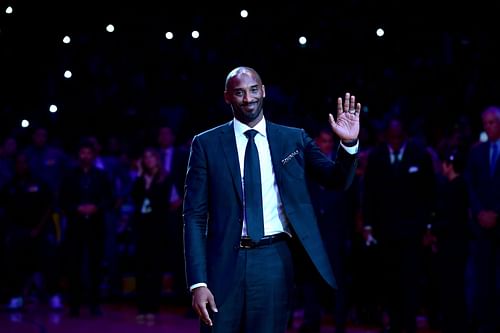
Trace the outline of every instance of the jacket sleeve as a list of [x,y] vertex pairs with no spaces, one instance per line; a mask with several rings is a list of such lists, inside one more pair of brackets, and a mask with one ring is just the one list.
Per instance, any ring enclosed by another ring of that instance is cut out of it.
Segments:
[[184,242],[184,252],[186,267],[186,276],[188,286],[198,283],[207,282],[207,265],[206,242],[208,211],[208,175],[206,155],[197,135],[193,140],[189,157],[185,185],[185,193],[183,210]]

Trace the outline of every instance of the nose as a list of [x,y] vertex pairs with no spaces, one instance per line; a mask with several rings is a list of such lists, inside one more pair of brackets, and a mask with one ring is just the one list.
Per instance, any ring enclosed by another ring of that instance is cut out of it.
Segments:
[[249,101],[249,94],[246,90],[243,94],[243,101],[246,103],[250,102]]

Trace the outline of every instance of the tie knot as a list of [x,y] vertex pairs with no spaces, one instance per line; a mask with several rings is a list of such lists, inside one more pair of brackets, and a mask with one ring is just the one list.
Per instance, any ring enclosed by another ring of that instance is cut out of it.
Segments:
[[257,130],[251,129],[244,132],[244,133],[247,137],[249,139],[253,139],[258,132]]

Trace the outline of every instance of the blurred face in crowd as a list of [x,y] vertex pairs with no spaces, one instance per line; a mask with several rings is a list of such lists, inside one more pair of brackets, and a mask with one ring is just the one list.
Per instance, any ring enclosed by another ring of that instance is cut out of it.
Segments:
[[386,140],[390,147],[395,150],[399,150],[402,146],[406,138],[406,134],[405,133],[402,125],[400,121],[398,120],[392,120],[390,123],[386,133]]
[[159,129],[158,140],[159,145],[163,148],[167,148],[173,146],[175,140],[175,136],[171,128],[167,127],[163,127]]
[[2,149],[2,153],[6,156],[13,156],[17,151],[17,143],[16,139],[12,138],[13,137],[9,137],[5,139]]
[[150,173],[151,172],[159,169],[160,163],[160,157],[157,153],[150,149],[144,151],[142,159],[143,166],[144,170]]
[[329,133],[325,131],[321,131],[315,140],[318,146],[323,153],[328,155],[332,152],[334,145],[334,143],[333,134]]
[[79,157],[80,165],[85,168],[88,168],[92,166],[94,162],[95,156],[95,150],[89,147],[81,147],[79,151]]
[[28,174],[29,172],[29,165],[27,156],[23,154],[21,154],[17,156],[15,162],[15,170],[17,175],[23,176]]
[[490,107],[483,112],[482,117],[483,127],[487,135],[489,140],[496,140],[500,139],[500,109],[495,107]]
[[251,127],[258,123],[263,118],[263,102],[265,95],[265,89],[258,74],[254,70],[247,68],[237,68],[230,73],[226,80],[226,89],[224,93],[225,102],[231,106],[235,118]]
[[47,130],[43,129],[44,128],[40,128],[36,130],[33,135],[33,141],[34,145],[38,147],[42,147],[46,145],[48,138],[48,134]]

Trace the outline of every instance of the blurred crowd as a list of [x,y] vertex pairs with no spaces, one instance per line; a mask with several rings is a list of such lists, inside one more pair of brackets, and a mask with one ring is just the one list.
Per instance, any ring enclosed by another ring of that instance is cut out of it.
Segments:
[[[498,249],[498,216],[500,201],[500,164],[490,170],[490,159],[495,166],[493,149],[500,139],[500,108],[492,106],[485,109],[479,118],[482,125],[479,131],[472,128],[472,120],[457,119],[450,131],[430,135],[400,114],[390,113],[378,121],[367,117],[362,120],[361,149],[357,175],[351,188],[345,192],[331,191],[310,181],[310,189],[323,236],[339,285],[337,292],[329,292],[304,257],[297,271],[296,308],[304,308],[303,332],[319,332],[322,318],[329,312],[334,316],[338,333],[350,322],[386,327],[402,327],[411,333],[417,315],[425,315],[433,326],[447,332],[470,332],[476,327],[498,328],[496,321]],[[189,140],[180,141],[177,127],[159,123],[146,139],[141,141],[113,136],[84,135],[68,150],[47,128],[40,126],[29,129],[22,135],[15,131],[3,138],[0,153],[0,224],[2,280],[0,286],[0,300],[9,311],[19,311],[31,302],[45,302],[55,310],[68,310],[69,315],[78,316],[83,305],[94,315],[101,315],[101,302],[135,300],[139,320],[155,316],[165,301],[185,306],[191,302],[185,285],[182,243],[182,216],[183,184],[189,152]],[[323,152],[334,159],[338,141],[323,122],[304,123]]]

